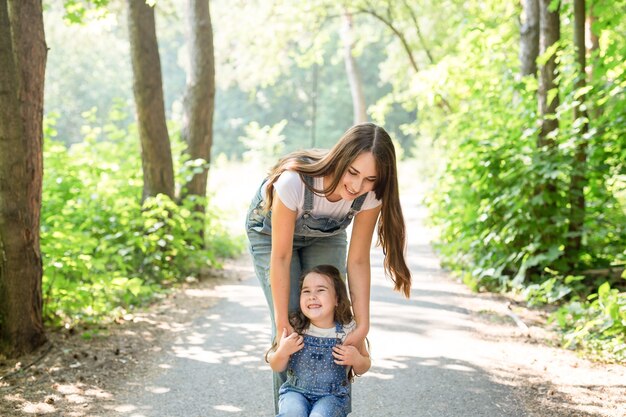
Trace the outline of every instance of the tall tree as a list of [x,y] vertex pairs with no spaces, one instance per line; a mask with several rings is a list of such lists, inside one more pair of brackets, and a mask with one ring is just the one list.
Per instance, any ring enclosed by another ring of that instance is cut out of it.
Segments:
[[[189,154],[192,160],[202,159],[208,164],[210,160],[213,132],[213,118],[215,103],[215,67],[213,35],[209,4],[209,0],[188,0],[190,39],[189,51],[190,61],[185,102],[186,106],[185,126],[183,130],[183,137],[187,144]],[[194,195],[205,197],[207,185],[208,165],[206,165],[187,182],[183,189],[183,195]],[[196,211],[204,212],[204,206],[198,204]]]
[[353,54],[354,45],[353,20],[350,11],[344,10],[342,17],[341,37],[343,42],[344,54],[344,61],[351,92],[353,105],[353,120],[354,124],[362,123],[367,121],[366,103],[362,83],[362,78],[355,58]]
[[541,119],[541,127],[538,142],[540,148],[554,145],[554,141],[549,137],[549,133],[558,128],[558,120],[555,116],[559,101],[557,90],[556,78],[557,74],[556,53],[555,47],[559,41],[560,37],[560,24],[559,9],[557,5],[556,10],[550,10],[550,5],[553,0],[540,0],[540,54],[550,53],[544,65],[542,65],[540,70],[539,95],[539,111]]
[[0,352],[8,356],[14,356],[31,351],[46,341],[42,317],[42,265],[39,234],[43,167],[42,155],[44,79],[47,54],[43,23],[42,0],[0,0]]
[[[559,121],[555,112],[559,104],[558,87],[556,81],[557,74],[556,51],[560,37],[560,23],[559,10],[550,10],[551,0],[540,0],[540,53],[544,61],[539,70],[538,104],[540,125],[537,141],[538,155],[546,166],[552,164],[555,158],[556,144],[553,134],[559,127]],[[546,218],[545,213],[556,213],[557,207],[557,187],[554,180],[546,177],[540,177],[534,193],[539,196],[545,204],[535,207],[537,218]],[[549,226],[541,230],[541,249],[547,251],[559,244],[558,233],[553,227]]]
[[[579,99],[579,104],[574,107],[574,119],[578,122],[574,124],[579,126],[577,137],[569,191],[570,209],[570,216],[568,228],[568,236],[565,254],[571,266],[575,265],[580,251],[585,217],[585,200],[584,189],[586,182],[587,142],[586,135],[588,131],[588,116],[584,102],[585,95],[583,93]],[[586,64],[585,25],[586,21],[585,0],[574,0],[574,44],[576,51],[576,59],[578,66],[578,76],[576,84],[577,91],[581,91],[586,85]]]
[[127,0],[129,13],[128,20],[134,83],[134,92],[141,145],[142,164],[144,181],[143,198],[163,193],[174,199],[175,189],[172,156],[166,121],[163,94],[161,65],[159,56],[156,32],[154,8],[146,4],[146,0]]
[[522,0],[522,6],[523,10],[522,19],[520,30],[520,50],[519,54],[521,67],[520,72],[522,76],[531,75],[536,75],[537,71],[537,65],[536,61],[539,53],[539,0]]

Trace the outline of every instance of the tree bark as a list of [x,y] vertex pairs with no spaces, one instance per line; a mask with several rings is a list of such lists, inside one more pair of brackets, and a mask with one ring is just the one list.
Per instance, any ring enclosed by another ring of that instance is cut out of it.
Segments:
[[129,17],[128,21],[132,63],[134,79],[134,92],[141,145],[142,166],[144,179],[143,198],[163,193],[174,199],[174,180],[172,156],[169,137],[167,129],[164,105],[161,68],[156,33],[154,9],[146,4],[145,0],[128,0]]
[[[186,119],[183,131],[183,137],[187,144],[190,157],[194,160],[201,159],[209,163],[212,143],[213,118],[215,102],[215,65],[212,26],[209,5],[209,0],[188,0],[190,36],[190,66],[188,74],[186,98]],[[188,195],[206,196],[208,167],[192,177],[183,188],[183,196]],[[205,212],[204,206],[198,205],[195,209],[200,212]]]
[[[539,70],[538,104],[540,128],[537,140],[538,157],[546,164],[552,163],[555,157],[556,141],[549,135],[558,128],[559,122],[556,116],[556,109],[559,103],[558,88],[555,81],[557,68],[556,63],[556,51],[555,50]],[[540,55],[544,53],[558,42],[560,37],[560,31],[559,12],[547,9],[552,0],[540,0]],[[541,197],[545,203],[543,207],[535,207],[535,218],[545,218],[547,213],[555,213],[557,209],[557,188],[554,181],[544,177],[540,177],[535,187],[534,194]],[[541,251],[546,252],[561,240],[558,233],[554,228],[548,226],[540,231]],[[541,267],[529,268],[528,274],[541,273]]]
[[[541,126],[538,141],[538,147],[554,146],[554,141],[548,137],[548,134],[558,128],[558,121],[555,116],[559,101],[558,93],[552,94],[552,98],[549,97],[551,91],[557,88],[555,81],[557,68],[556,63],[556,50],[540,69],[539,96],[539,112],[541,119]],[[560,37],[560,29],[559,10],[551,11],[548,8],[552,0],[540,0],[540,54],[544,54],[547,50],[559,41]]]
[[[597,54],[599,50],[599,35],[593,31],[593,25],[597,18],[594,12],[594,7],[597,0],[591,0],[587,16],[586,29],[586,42],[587,54],[590,58],[590,62],[585,69],[589,80],[593,83],[594,81],[595,75],[594,71],[596,67],[596,64],[600,58]],[[597,119],[603,114],[603,107],[596,104],[592,110],[593,119]],[[599,131],[603,130],[603,126],[598,126]]]
[[587,48],[590,53],[599,49],[599,36],[593,30],[593,24],[597,19],[594,12],[594,8],[595,2],[592,0],[590,3],[589,12],[587,16],[586,33],[586,42]]
[[[584,188],[586,184],[587,142],[586,136],[588,129],[588,115],[584,105],[585,95],[579,97],[580,104],[574,107],[574,119],[581,123],[576,145],[569,190],[570,212],[568,230],[568,237],[565,252],[566,257],[571,268],[575,267],[581,248],[585,216],[585,201]],[[585,0],[574,0],[574,43],[576,50],[577,63],[579,70],[576,88],[580,89],[586,87],[586,74],[585,15]]]
[[39,233],[42,189],[43,161],[42,154],[43,130],[43,107],[45,68],[47,56],[41,0],[0,0],[0,352],[6,356],[13,357],[32,351],[46,341],[42,315],[42,264]]
[[537,71],[537,59],[539,52],[539,5],[538,0],[522,0],[523,13],[522,20],[522,24],[520,28],[520,50],[519,57],[521,66],[520,71],[522,76],[532,75],[536,77]]
[[354,124],[358,124],[367,122],[366,104],[363,89],[362,78],[353,54],[354,43],[353,39],[352,20],[352,16],[348,11],[344,11],[342,18],[343,23],[341,31],[341,35],[343,42],[345,67],[351,91],[353,106],[353,118]]

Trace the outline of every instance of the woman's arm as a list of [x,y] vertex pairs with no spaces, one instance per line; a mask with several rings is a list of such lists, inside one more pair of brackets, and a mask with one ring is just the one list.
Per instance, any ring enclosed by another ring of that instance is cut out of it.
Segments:
[[270,260],[270,283],[274,308],[274,314],[277,333],[278,336],[283,329],[287,329],[287,335],[292,333],[293,329],[288,320],[288,315],[290,284],[290,266],[292,254],[294,229],[296,220],[296,211],[293,211],[286,207],[277,194],[275,193],[272,208],[272,248]]
[[379,206],[371,209],[362,211],[355,217],[349,247],[347,261],[347,267],[349,290],[354,313],[357,326],[355,330],[348,335],[344,343],[355,346],[359,346],[363,342],[369,331],[370,282],[371,284],[370,253],[373,233],[381,208]]

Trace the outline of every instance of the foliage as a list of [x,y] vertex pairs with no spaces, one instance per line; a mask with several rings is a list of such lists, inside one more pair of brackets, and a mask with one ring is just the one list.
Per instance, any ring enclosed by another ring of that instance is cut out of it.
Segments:
[[592,294],[583,302],[576,300],[560,308],[554,315],[554,319],[563,331],[564,347],[581,348],[595,358],[605,360],[609,359],[618,362],[626,362],[626,292],[621,292],[611,287],[609,283],[604,283],[598,289],[597,293]]
[[261,127],[257,122],[252,122],[244,128],[246,135],[239,138],[248,150],[243,155],[245,161],[260,161],[266,166],[271,166],[283,153],[285,136],[281,134],[282,131],[287,124],[286,119],[273,126],[265,126]]
[[[437,95],[435,88],[442,88],[453,113],[438,111],[437,101],[433,99],[428,120],[421,120],[421,129],[428,129],[446,151],[446,170],[428,201],[434,221],[441,232],[439,248],[445,266],[459,273],[470,287],[476,290],[519,291],[533,304],[565,303],[558,315],[567,347],[580,347],[618,360],[623,359],[623,323],[619,320],[626,312],[623,300],[624,280],[608,275],[603,276],[586,272],[624,267],[626,263],[626,224],[624,150],[626,99],[624,78],[626,45],[619,34],[625,19],[616,19],[610,10],[596,10],[602,26],[599,49],[593,57],[593,79],[583,90],[576,86],[580,73],[576,64],[571,29],[565,26],[558,52],[559,72],[558,80],[560,104],[557,113],[559,128],[552,137],[557,146],[547,149],[538,147],[537,84],[535,77],[521,79],[516,74],[517,26],[503,24],[518,11],[502,3],[500,15],[511,17],[490,23],[490,16],[474,14],[469,3],[467,21],[474,23],[467,28],[456,52],[416,77],[413,91],[424,100]],[[577,173],[576,152],[582,143],[586,149],[585,219],[581,251],[573,255],[564,252],[569,237],[570,209],[569,189],[572,176]],[[591,122],[588,132],[582,129],[585,119],[575,119],[573,109],[583,103]],[[571,10],[565,8],[563,18],[571,22]]]
[[74,24],[83,24],[90,18],[97,18],[107,14],[107,10],[106,8],[109,4],[110,0],[63,0],[64,18],[67,22]]
[[[245,135],[244,127],[253,121],[263,125],[274,125],[283,120],[289,121],[284,129],[286,151],[312,146],[326,148],[332,146],[352,122],[352,105],[339,41],[339,19],[318,14],[296,13],[296,9],[318,9],[316,4],[285,2],[279,7],[267,2],[235,2],[218,0],[210,2],[214,28],[217,82],[214,124],[213,159],[223,153],[230,159],[241,160],[245,148],[236,138]],[[95,110],[93,123],[104,125],[116,102],[132,103],[132,80],[124,11],[115,3],[109,3],[104,10],[87,0],[73,0],[81,10],[80,25],[68,24],[67,11],[55,3],[50,5],[44,15],[49,52],[46,79],[46,114],[63,114],[57,121],[58,139],[68,144],[81,141],[82,113]],[[386,57],[387,38],[379,36],[365,16],[359,16],[355,25],[362,39],[359,43],[357,61],[362,74],[366,98],[373,119],[384,124],[408,155],[414,138],[400,127],[415,120],[415,110],[406,110],[392,100],[388,106],[374,106],[378,100],[391,92],[391,80],[381,82],[379,67]],[[164,1],[158,1],[156,13],[167,118],[180,124],[186,83],[185,69],[187,65],[185,37],[184,7],[175,7]],[[121,126],[128,128],[133,121],[130,116]],[[102,16],[92,16],[97,10]]]
[[[339,19],[346,10],[354,15],[357,61],[362,72],[369,117],[385,126],[407,154],[424,155],[427,147],[445,156],[445,168],[427,201],[441,234],[438,246],[444,265],[456,272],[475,290],[518,291],[532,304],[561,303],[558,317],[567,345],[620,358],[622,324],[624,279],[592,273],[626,266],[626,76],[626,20],[624,0],[593,2],[593,30],[599,37],[599,49],[589,57],[591,73],[587,87],[579,89],[572,30],[572,4],[561,1],[561,40],[557,50],[559,88],[549,94],[559,97],[559,128],[554,134],[555,148],[538,149],[537,79],[518,77],[519,2],[449,0],[412,2],[395,0],[294,2],[287,0],[211,1],[217,68],[217,91],[214,130],[213,159],[240,159],[247,150],[269,160],[277,151],[331,146],[352,120],[351,101],[341,55]],[[181,237],[190,221],[183,212],[164,217],[174,209],[166,200],[151,201],[143,212],[136,202],[138,161],[116,171],[100,163],[89,172],[70,163],[76,151],[101,147],[99,155],[127,145],[124,132],[108,146],[99,142],[116,137],[114,132],[90,129],[86,146],[68,149],[63,165],[77,172],[53,186],[74,191],[61,198],[53,213],[80,209],[87,213],[67,211],[78,220],[59,229],[91,255],[102,239],[115,233],[94,219],[93,205],[100,205],[133,227],[138,236],[119,237],[126,242],[142,242],[148,227],[159,239],[131,247],[131,261],[159,255],[159,249],[183,252],[167,236]],[[85,25],[109,47],[96,50],[86,43],[92,32],[69,33],[52,8],[45,18],[52,45],[46,94],[46,112],[63,114],[58,127],[65,144],[80,141],[78,116],[82,113],[101,125],[114,101],[130,102],[130,73],[120,13],[112,13],[98,23]],[[181,10],[156,2],[167,109],[173,120],[180,120],[184,87],[184,39]],[[574,174],[584,173],[585,218],[581,250],[566,254],[571,214],[569,187]],[[101,196],[90,202],[86,191],[123,170],[126,183],[111,184],[123,191],[120,206]],[[97,14],[108,1],[64,0],[82,23],[87,9]],[[82,265],[81,253],[70,253],[64,263],[77,262],[77,276],[89,275],[94,267]],[[179,158],[179,177],[202,167],[203,161],[189,161]],[[122,153],[113,152],[106,160],[126,164],[136,148]],[[135,204],[135,212],[150,213],[150,221],[117,212]],[[129,117],[116,121],[117,131],[125,132],[133,122]],[[584,146],[587,154],[582,169],[576,162],[576,150]],[[137,289],[137,277],[122,275],[124,284]],[[146,275],[168,280],[163,271],[148,269]],[[582,104],[588,116],[575,118],[573,110]],[[221,241],[219,236],[208,234],[211,242]],[[94,228],[103,230],[101,235],[90,233]],[[208,248],[216,251],[223,243]],[[75,45],[64,49],[54,45]]]
[[[57,115],[55,128],[58,132],[57,140],[67,144],[80,142],[83,136],[80,130],[84,122],[83,115],[87,111],[91,122],[101,126],[107,123],[108,115],[121,103],[132,103],[132,83],[129,47],[128,41],[121,37],[122,28],[120,28],[114,14],[108,14],[102,18],[90,20],[88,25],[67,24],[63,17],[64,11],[56,4],[44,12],[44,19],[47,44],[49,48],[45,86],[45,111],[47,116]],[[125,113],[126,119],[117,121],[121,126],[128,127],[132,122],[132,113]],[[75,2],[80,6],[83,2]]]
[[[48,120],[44,155],[46,171],[44,176],[41,239],[44,268],[43,286],[45,319],[51,323],[71,325],[117,315],[148,301],[160,292],[191,274],[197,274],[203,267],[219,265],[217,256],[230,255],[241,249],[238,243],[231,242],[218,222],[218,214],[209,208],[205,237],[207,242],[202,242],[196,232],[202,227],[196,213],[190,208],[198,202],[189,200],[177,205],[162,194],[141,203],[142,180],[140,155],[136,133],[120,129],[114,119],[102,128],[84,126],[84,142],[67,147],[51,138],[55,135],[53,120]],[[95,138],[105,135],[107,140],[98,142]]]

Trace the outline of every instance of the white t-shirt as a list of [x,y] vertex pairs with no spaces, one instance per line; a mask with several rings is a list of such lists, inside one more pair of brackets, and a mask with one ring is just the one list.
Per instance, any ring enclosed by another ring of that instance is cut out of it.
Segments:
[[[336,338],[337,336],[336,328],[334,326],[331,328],[321,328],[314,325],[310,324],[308,328],[303,333],[314,337],[331,338]],[[346,325],[343,325],[343,332],[345,332],[341,334],[341,342],[343,343],[347,335],[351,333],[356,327],[356,323],[353,319],[351,322]]]
[[[274,184],[274,189],[280,199],[286,207],[293,211],[297,211],[297,218],[301,217],[303,212],[305,193],[305,184],[297,172],[287,170],[281,174]],[[348,213],[353,202],[342,199],[336,202],[330,202],[324,196],[313,193],[313,205],[311,214],[316,217],[322,217],[338,219],[342,219]],[[368,192],[360,210],[367,210],[378,206],[382,204],[381,200],[376,199],[374,191]],[[319,190],[323,189],[323,177],[314,177],[314,182],[313,187]],[[266,195],[264,190],[262,195]]]

